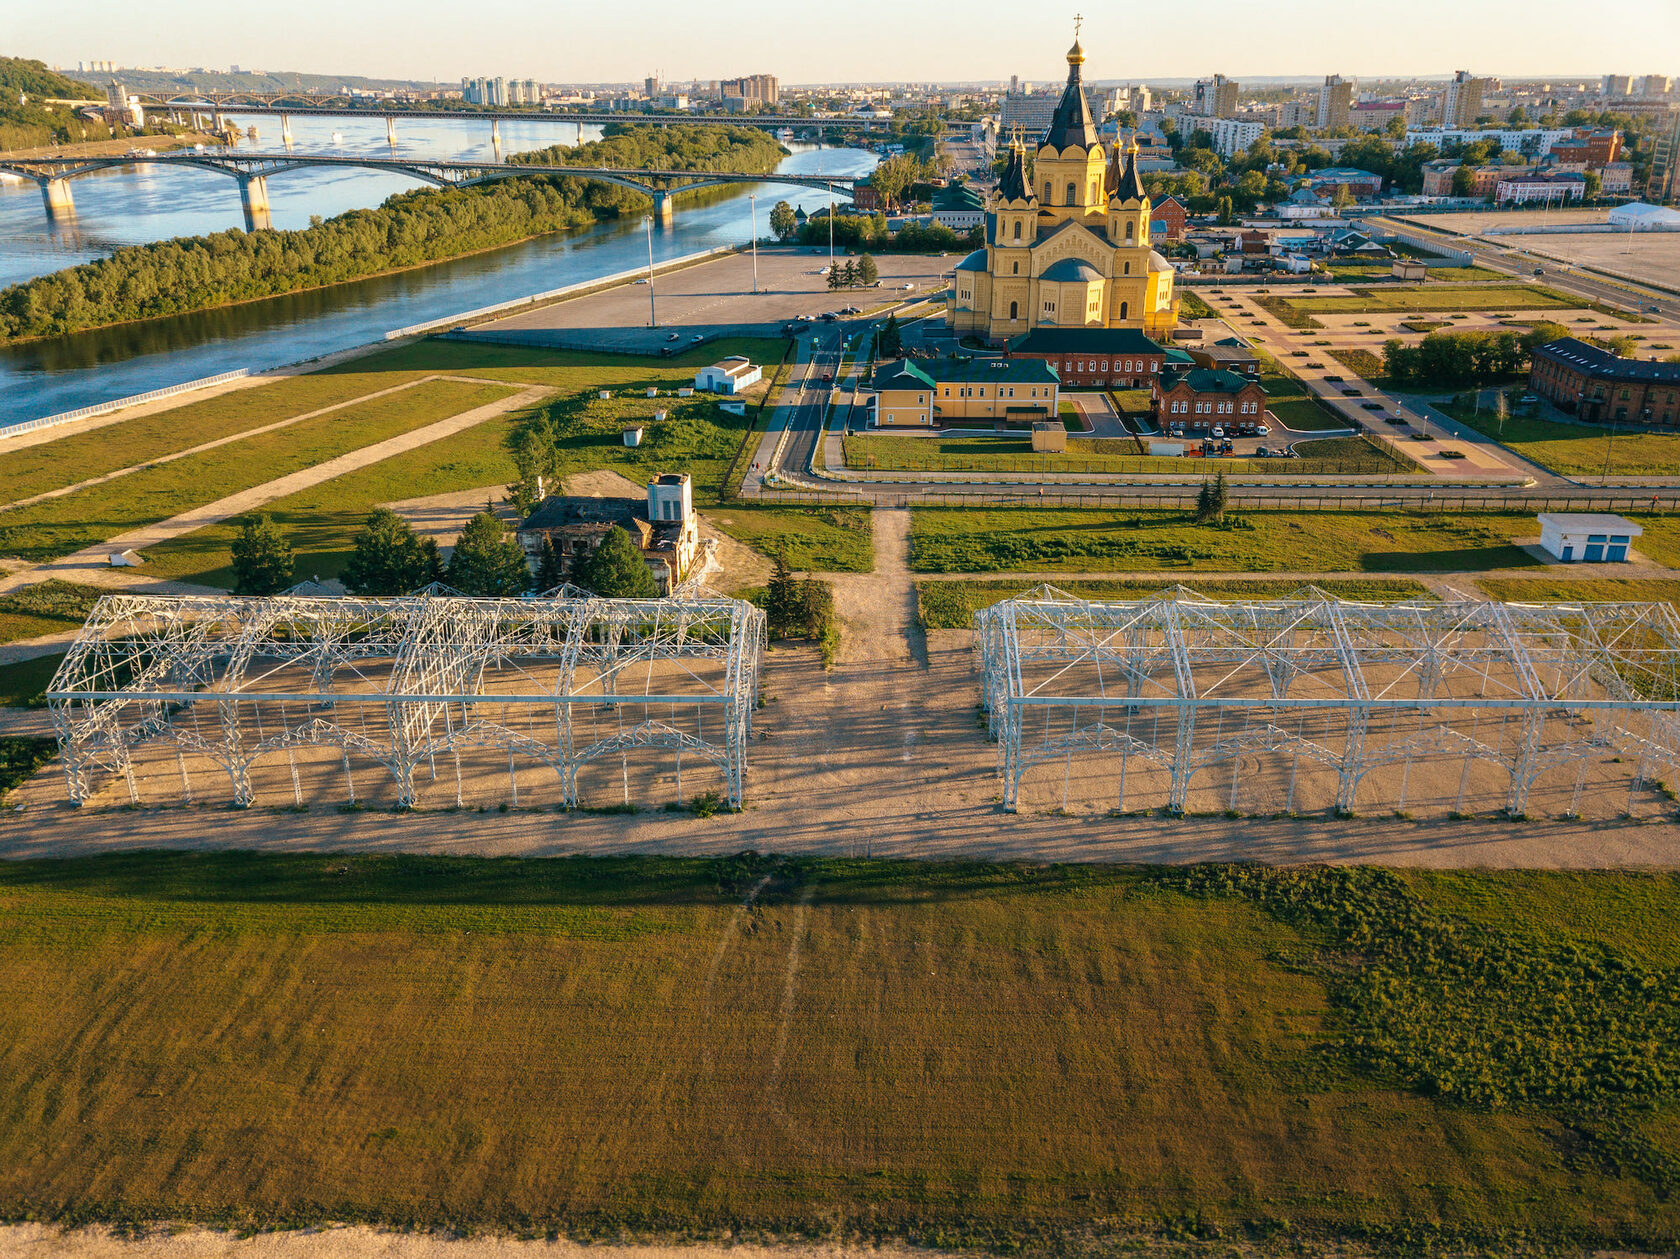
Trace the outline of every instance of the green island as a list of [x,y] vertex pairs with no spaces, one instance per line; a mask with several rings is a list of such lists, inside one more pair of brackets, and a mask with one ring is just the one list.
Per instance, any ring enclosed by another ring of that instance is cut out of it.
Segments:
[[[106,257],[0,290],[0,343],[65,334],[125,322],[179,314],[345,282],[449,259],[646,210],[650,200],[639,192],[600,181],[553,175],[537,175],[459,189],[429,189],[395,194],[377,208],[353,210],[299,230],[230,231],[116,249]],[[704,125],[657,127],[614,123],[601,140],[520,155],[511,160],[543,164],[729,169],[754,174],[771,172],[787,152],[769,135],[749,127]]]

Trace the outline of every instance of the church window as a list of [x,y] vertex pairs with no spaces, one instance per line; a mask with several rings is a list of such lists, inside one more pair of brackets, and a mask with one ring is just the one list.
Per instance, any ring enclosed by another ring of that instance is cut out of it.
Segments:
[[1076,189],[1076,185],[1070,180],[1066,186],[1066,204],[1071,205],[1075,204],[1077,198]]
[[1134,240],[1135,223],[1128,222],[1126,226],[1126,240],[1129,242]]
[[1018,318],[1018,302],[1011,301],[1009,309],[1009,319],[1015,322]]
[[1123,274],[1130,275],[1131,263],[1128,261],[1124,263],[1124,269]]
[[1051,196],[1052,186],[1050,181],[1046,180],[1044,187],[1044,201],[1048,204],[1051,200]]
[[1012,274],[1019,274],[1019,261],[1014,261],[1012,264]]
[[1022,225],[1020,220],[1015,220],[1013,227],[1013,238],[1017,240],[1021,239],[1022,231]]
[[1098,196],[1097,185],[1094,181],[1090,186],[1089,203],[1094,204],[1098,201]]
[[1128,317],[1129,303],[1122,301],[1120,308],[1120,318],[1123,320]]

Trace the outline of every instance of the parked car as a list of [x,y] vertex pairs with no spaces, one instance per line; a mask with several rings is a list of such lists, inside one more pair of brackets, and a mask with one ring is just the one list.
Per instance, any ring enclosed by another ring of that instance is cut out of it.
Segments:
[[666,337],[666,341],[673,342],[680,340],[680,333],[672,332]]
[[1270,431],[1269,426],[1262,423],[1257,425],[1255,429],[1255,434],[1262,437],[1269,436]]
[[1339,384],[1343,383],[1344,379],[1341,375],[1325,375],[1324,380],[1329,383]]
[[704,336],[697,334],[690,337],[690,342],[693,344],[698,344],[704,342]]
[[1519,405],[1526,407],[1533,406],[1537,404],[1539,400],[1537,396],[1532,394],[1524,394],[1519,400]]
[[1220,439],[1224,437],[1225,433],[1225,428],[1221,425],[1215,425],[1211,432],[1211,436],[1216,439]]
[[1383,404],[1375,402],[1367,402],[1362,404],[1364,409],[1372,411],[1381,411],[1383,408]]

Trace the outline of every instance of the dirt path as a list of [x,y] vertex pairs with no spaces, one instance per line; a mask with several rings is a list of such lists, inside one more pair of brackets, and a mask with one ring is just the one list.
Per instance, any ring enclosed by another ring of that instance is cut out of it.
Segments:
[[909,568],[909,539],[911,512],[906,509],[877,509],[873,514],[874,572],[863,574],[829,574],[824,576],[834,587],[837,611],[845,625],[838,659],[842,664],[875,666],[913,663],[925,669],[928,661],[925,637],[918,620],[913,576]]
[[112,538],[63,558],[15,571],[0,580],[0,592],[49,577],[81,581],[97,580],[92,574],[109,571],[109,554],[129,549],[142,550],[223,521],[273,501],[403,453],[434,443],[512,410],[534,403],[544,396],[544,389],[528,388],[506,398],[463,412],[422,428],[377,443],[199,507],[160,522]]
[[120,1236],[100,1226],[63,1231],[43,1224],[0,1225],[0,1254],[28,1259],[202,1259],[937,1259],[943,1252],[894,1246],[831,1243],[779,1246],[753,1244],[683,1243],[636,1245],[521,1239],[503,1236],[452,1237],[440,1234],[388,1232],[364,1227],[330,1227],[245,1235],[196,1227],[177,1231],[162,1228],[136,1236]]

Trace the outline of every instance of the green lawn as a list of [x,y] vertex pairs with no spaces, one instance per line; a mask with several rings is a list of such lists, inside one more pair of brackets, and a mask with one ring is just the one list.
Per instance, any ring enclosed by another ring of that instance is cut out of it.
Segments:
[[911,538],[912,568],[919,572],[1100,571],[1321,572],[1325,573],[1482,571],[1540,564],[1510,540],[1533,532],[1533,517],[1525,513],[1294,512],[1245,510],[1228,517],[1226,527],[1199,526],[1182,512],[1065,508],[972,510],[954,507],[927,507],[914,511]]
[[19,707],[41,707],[45,705],[44,694],[50,681],[64,657],[62,653],[11,664],[0,665],[0,706]]
[[1505,420],[1502,430],[1490,407],[1485,405],[1479,414],[1470,406],[1454,403],[1439,408],[1457,420],[1497,440],[1520,455],[1560,474],[1594,476],[1605,473],[1607,454],[1609,475],[1680,475],[1680,434],[1634,432],[1623,426],[1613,434],[1605,427],[1563,423],[1514,415]]
[[1673,579],[1653,578],[1481,578],[1477,583],[1490,598],[1514,602],[1664,602],[1680,607],[1680,575]]
[[[927,629],[972,629],[974,615],[979,609],[1036,588],[1038,581],[1006,580],[923,580],[915,582],[920,619]],[[1179,583],[1208,598],[1221,601],[1261,600],[1289,597],[1302,589],[1302,583],[1289,579],[1266,578],[1206,581],[1187,574]],[[1435,596],[1423,584],[1403,579],[1329,579],[1314,584],[1341,598],[1356,601],[1388,603],[1414,599],[1433,600]],[[1049,583],[1072,595],[1093,600],[1133,600],[1146,598],[1168,588],[1166,580],[1076,580]]]
[[1380,354],[1365,348],[1327,349],[1328,354],[1366,382],[1382,387],[1386,381],[1384,360]]
[[1517,285],[1474,285],[1462,287],[1430,284],[1413,288],[1386,290],[1355,290],[1352,296],[1275,297],[1268,300],[1284,304],[1303,316],[1322,314],[1363,314],[1472,311],[1523,309],[1579,309],[1588,304],[1570,295],[1541,286]]
[[[1492,283],[1511,284],[1513,277],[1508,273],[1473,265],[1430,268],[1427,274],[1427,283],[1463,284],[1468,283]],[[1392,264],[1336,263],[1329,267],[1330,275],[1337,281],[1380,280],[1392,278]]]
[[432,381],[368,402],[357,403],[287,428],[241,440],[230,445],[162,464],[71,494],[0,514],[0,554],[37,562],[55,558],[352,451],[508,396],[506,385]]
[[79,628],[98,598],[113,591],[105,588],[50,579],[0,594],[0,644]]
[[1220,866],[1168,869],[757,858],[550,860],[152,852],[64,862],[0,862],[0,1215],[55,1223],[201,1221],[244,1230],[354,1221],[421,1230],[624,1237],[817,1236],[1014,1253],[1115,1254],[1182,1248],[1188,1238],[1246,1251],[1268,1239],[1311,1253],[1475,1253],[1509,1249],[1668,1252],[1680,1238],[1680,1196],[1672,1193],[1680,1012],[1670,995],[1680,943],[1680,886],[1672,876],[1589,874],[1561,877]]
[[899,470],[1196,475],[1221,470],[1230,475],[1264,474],[1269,475],[1408,474],[1418,468],[1386,448],[1359,437],[1314,440],[1299,447],[1302,459],[1280,461],[1224,458],[1203,462],[1178,457],[1137,455],[1133,442],[1113,439],[1069,439],[1066,454],[1033,453],[1030,438],[1003,436],[917,438],[867,434],[844,440],[846,467],[861,470]]
[[1265,352],[1255,349],[1260,361],[1260,382],[1267,395],[1266,406],[1283,424],[1295,431],[1316,431],[1349,427],[1347,421],[1335,415],[1313,398],[1302,381]]
[[56,754],[57,744],[55,739],[28,737],[0,736],[0,802],[3,802],[7,793],[32,775]]

